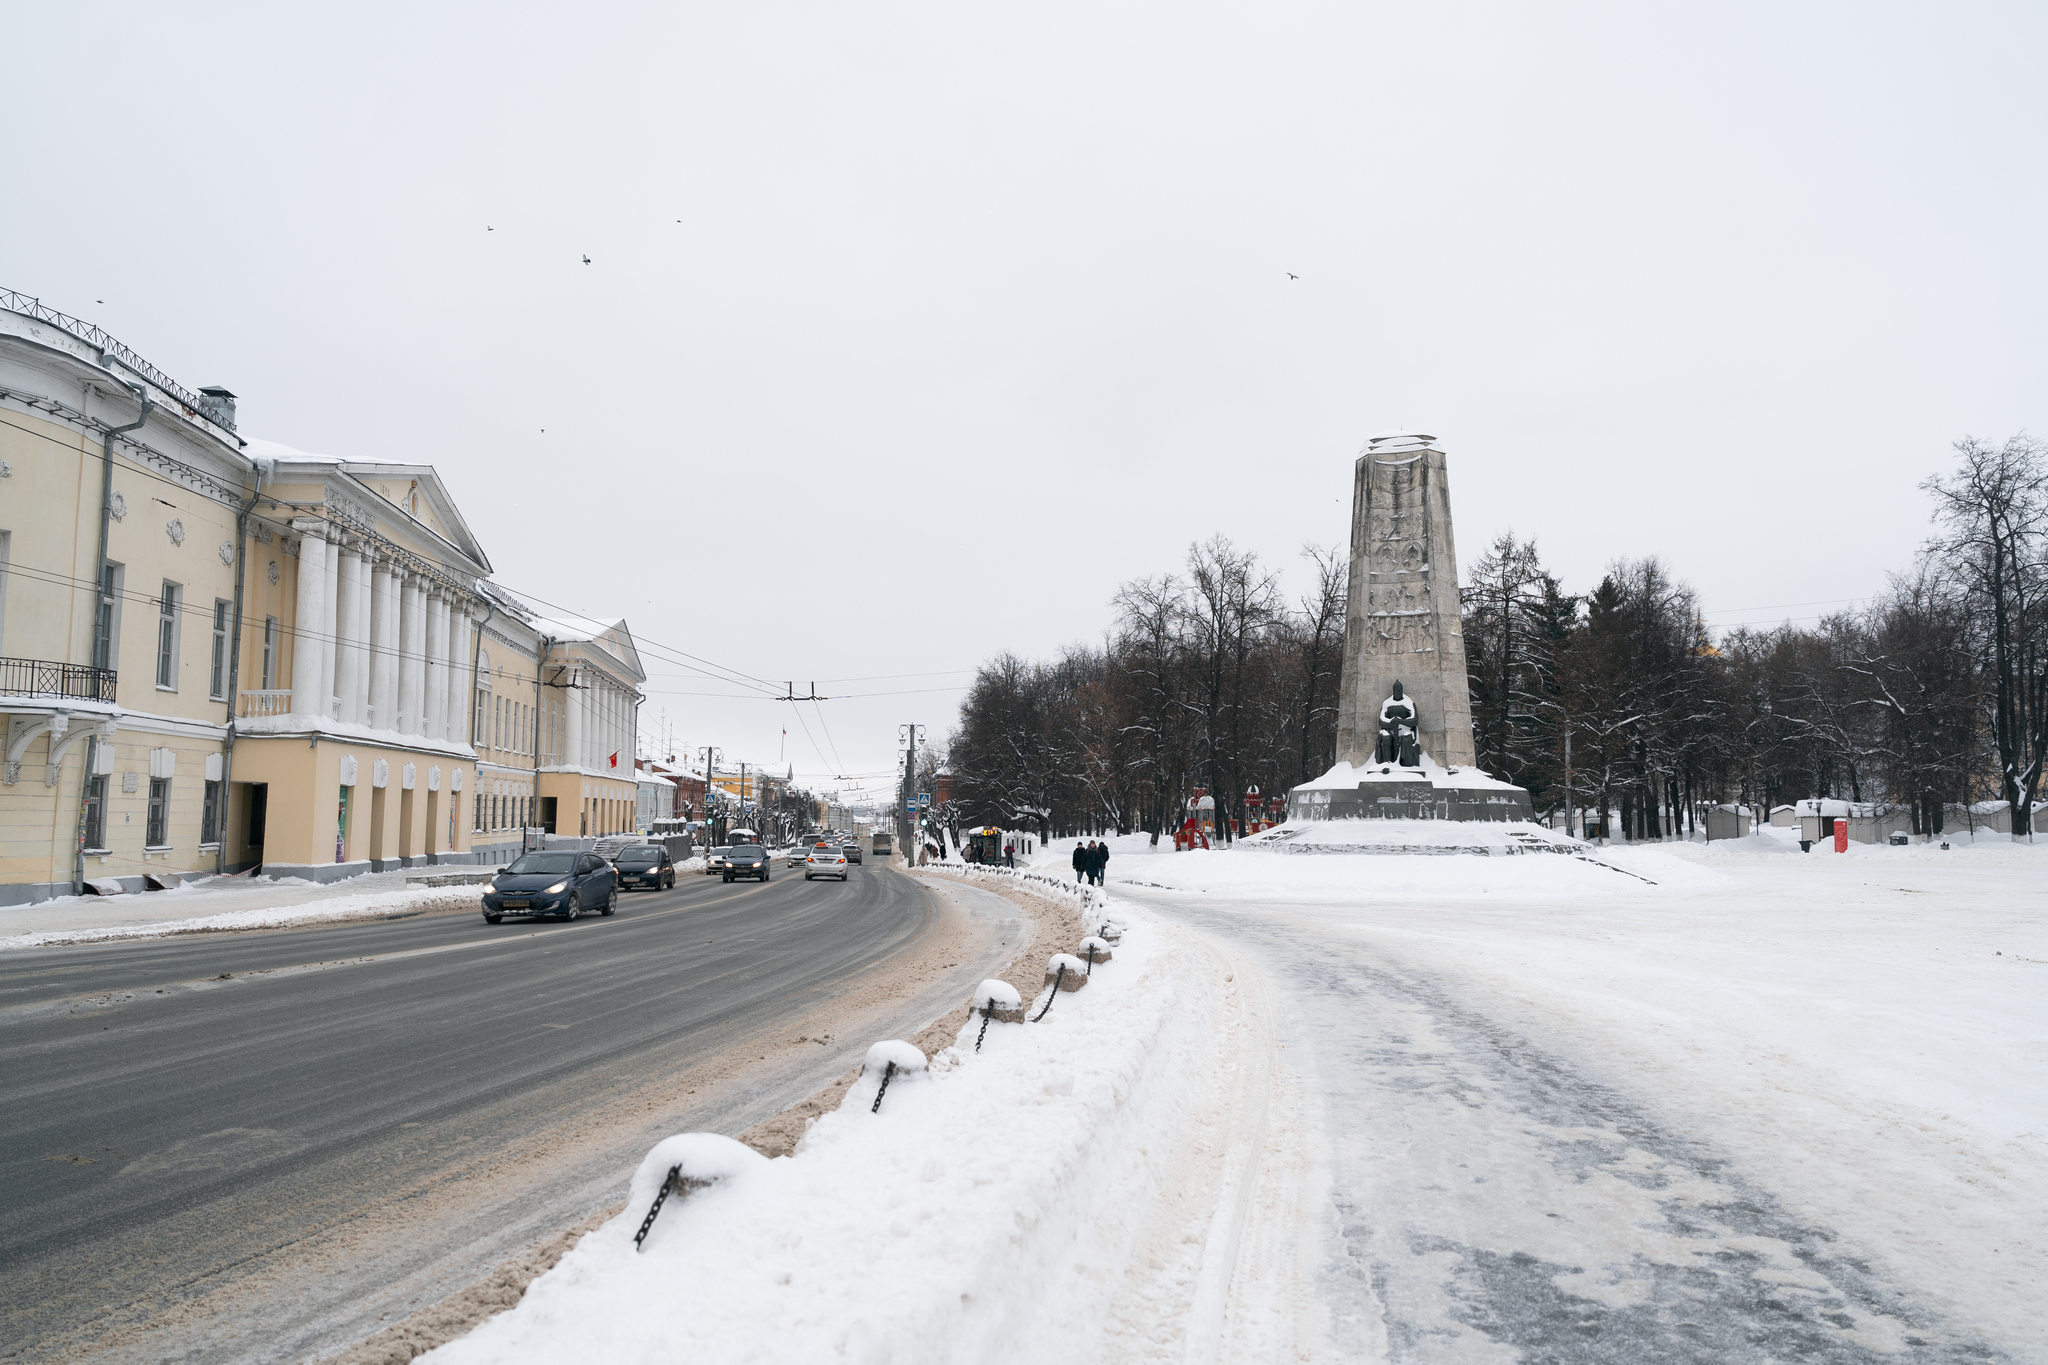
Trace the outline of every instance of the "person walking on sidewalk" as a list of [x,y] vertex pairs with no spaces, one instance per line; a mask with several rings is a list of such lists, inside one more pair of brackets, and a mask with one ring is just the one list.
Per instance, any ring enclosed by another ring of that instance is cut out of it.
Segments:
[[1110,856],[1110,850],[1105,839],[1096,848],[1094,863],[1094,881],[1096,885],[1103,885],[1106,878],[1106,866]]
[[1009,868],[1014,868],[1015,864],[1014,859],[1015,851],[1014,842],[1004,844],[1004,851],[1005,865]]
[[1077,884],[1087,881],[1090,864],[1090,860],[1082,842],[1077,840],[1072,857],[1072,864],[1076,874]]

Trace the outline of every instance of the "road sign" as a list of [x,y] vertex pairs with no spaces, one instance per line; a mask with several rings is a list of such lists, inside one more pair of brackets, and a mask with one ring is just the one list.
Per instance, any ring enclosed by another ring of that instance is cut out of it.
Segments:
[[929,793],[920,793],[917,798],[917,806],[920,808],[928,808],[931,803],[931,797]]

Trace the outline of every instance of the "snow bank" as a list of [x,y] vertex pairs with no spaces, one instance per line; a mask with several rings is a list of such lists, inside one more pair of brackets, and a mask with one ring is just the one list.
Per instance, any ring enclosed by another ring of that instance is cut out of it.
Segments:
[[[1590,858],[1551,853],[1493,856],[1458,854],[1422,857],[1358,855],[1277,856],[1242,845],[1226,850],[1196,850],[1126,864],[1119,879],[1112,861],[1112,880],[1134,885],[1235,897],[1258,894],[1291,900],[1338,901],[1358,904],[1494,896],[1551,900],[1563,898],[1630,896],[1663,888],[1701,888],[1725,881],[1717,870],[1650,848],[1592,850]],[[1330,824],[1441,824],[1446,822],[1359,822]]]
[[1189,1293],[1201,1238],[1166,1237],[1168,1266],[1130,1252],[1163,1202],[1183,1210],[1188,1196],[1166,1156],[1185,1115],[1218,1108],[1216,1050],[1235,1034],[1219,1025],[1221,974],[1192,934],[1135,914],[1135,929],[1094,990],[1061,1003],[1043,1023],[990,1030],[979,1055],[972,1049],[979,1018],[931,1059],[928,1080],[890,1090],[879,1114],[871,1113],[872,1077],[810,1129],[791,1158],[733,1162],[717,1184],[668,1201],[638,1256],[631,1241],[674,1152],[700,1158],[699,1138],[669,1139],[642,1163],[627,1210],[584,1239],[513,1308],[427,1357],[440,1365],[569,1359],[890,1362],[901,1365],[1009,1358],[1028,1340],[1033,1360],[1100,1356],[1100,1335],[1148,1307],[1123,1267],[1152,1266],[1177,1293]]
[[[167,919],[138,924],[19,934],[0,939],[0,951],[55,945],[155,937],[174,934],[258,929],[377,917],[415,910],[430,902],[443,907],[456,898],[472,899],[480,908],[483,885],[464,887],[434,887],[416,886],[328,898],[293,905],[250,908],[184,919]],[[151,895],[151,902],[192,889],[188,887]]]

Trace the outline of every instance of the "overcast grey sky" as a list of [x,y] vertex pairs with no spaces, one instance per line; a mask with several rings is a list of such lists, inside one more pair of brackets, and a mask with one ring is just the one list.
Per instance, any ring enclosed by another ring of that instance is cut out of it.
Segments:
[[[0,215],[0,283],[101,324],[182,382],[234,388],[246,433],[332,456],[434,463],[510,588],[630,625],[650,645],[649,728],[773,764],[785,724],[798,773],[887,771],[901,720],[951,725],[966,670],[1002,648],[1039,656],[1102,632],[1119,581],[1176,566],[1190,542],[1220,532],[1292,572],[1301,544],[1346,539],[1350,465],[1366,434],[1399,426],[1436,432],[1448,450],[1460,549],[1468,562],[1502,529],[1533,537],[1574,591],[1617,556],[1661,554],[1723,623],[1809,616],[1877,590],[1926,533],[1921,481],[1965,432],[1995,438],[2044,424],[2044,70],[2048,13],[2040,4],[1779,4],[1630,4],[430,6],[9,5],[8,211]],[[909,692],[828,702],[815,750],[787,705],[684,694],[731,691],[655,658],[658,646],[829,692]]]

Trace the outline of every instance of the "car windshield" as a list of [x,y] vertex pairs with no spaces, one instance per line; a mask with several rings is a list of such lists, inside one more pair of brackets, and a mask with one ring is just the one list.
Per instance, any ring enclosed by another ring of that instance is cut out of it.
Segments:
[[574,853],[553,852],[549,853],[532,853],[523,855],[505,869],[505,875],[552,875],[574,872],[578,855]]
[[617,861],[623,863],[654,863],[660,860],[662,850],[649,846],[635,846],[622,850]]

